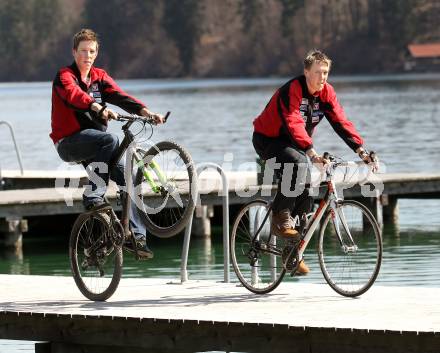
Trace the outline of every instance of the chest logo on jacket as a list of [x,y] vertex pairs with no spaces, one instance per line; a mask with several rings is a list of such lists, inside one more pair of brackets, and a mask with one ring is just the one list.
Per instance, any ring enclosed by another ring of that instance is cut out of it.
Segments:
[[[320,109],[320,103],[318,102],[314,102],[313,105],[313,110],[311,113],[311,122],[314,124],[319,123],[321,119],[322,119],[324,114]],[[306,98],[302,98],[300,107],[299,108],[300,114],[305,123],[309,118],[309,100]]]
[[101,92],[100,92],[98,84],[97,85],[96,83],[91,85],[89,91],[89,95],[94,98],[97,103],[102,103]]

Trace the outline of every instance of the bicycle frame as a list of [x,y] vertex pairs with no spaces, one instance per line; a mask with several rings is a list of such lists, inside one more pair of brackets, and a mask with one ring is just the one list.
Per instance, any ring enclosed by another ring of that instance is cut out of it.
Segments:
[[[303,210],[299,215],[295,214],[293,219],[286,219],[290,226],[296,221],[298,235],[291,237],[278,236],[270,224],[273,204],[261,199],[250,201],[243,206],[235,219],[231,236],[232,263],[240,283],[250,291],[257,294],[267,294],[277,287],[288,272],[291,276],[308,273],[307,268],[302,266],[305,251],[314,233],[318,233],[318,255],[320,267],[326,281],[336,292],[344,296],[353,297],[363,294],[371,287],[378,275],[382,258],[382,242],[379,228],[373,216],[366,206],[355,200],[344,200],[342,190],[352,186],[354,181],[353,177],[362,175],[358,169],[350,171],[352,165],[364,165],[364,162],[347,162],[337,157],[329,155],[323,169],[326,173],[317,187],[325,188],[322,199],[314,212],[310,212],[304,207],[296,207]],[[346,170],[337,168],[341,166],[348,167]],[[376,165],[370,164],[372,172]],[[341,180],[338,171],[343,171]],[[360,183],[360,179],[356,179],[356,183]]]
[[165,185],[167,182],[166,176],[162,172],[158,164],[154,161],[146,163],[140,155],[135,150],[133,153],[133,158],[135,159],[137,168],[141,170],[147,182],[150,186],[154,193],[160,193],[160,186],[157,185],[154,178],[146,167],[146,165],[152,170],[157,177],[161,184]]
[[[318,227],[320,222],[324,215],[327,211],[330,206],[334,213],[338,199],[335,191],[333,181],[327,181],[327,189],[326,193],[324,197],[320,202],[319,206],[306,226],[307,231],[304,236],[300,241],[298,246],[297,255],[299,259],[302,259],[303,254],[315,231]],[[340,241],[342,244],[342,240],[340,236],[340,232],[337,232]]]
[[[345,252],[358,250],[354,242],[345,218],[342,208],[338,208],[338,204],[344,199],[338,197],[334,181],[332,180],[333,174],[338,164],[336,163],[329,166],[326,171],[326,182],[323,184],[327,186],[326,194],[320,202],[318,209],[313,214],[311,218],[306,225],[307,230],[300,242],[297,248],[297,256],[300,261],[303,257],[303,254],[315,231],[318,227],[323,217],[327,212],[330,209],[337,237],[341,246]],[[341,220],[343,228],[345,231],[352,245],[348,247],[343,242],[339,220]]]
[[[120,144],[115,154],[115,157],[109,162],[109,169],[117,163],[122,157],[125,152],[126,156],[125,170],[129,171],[125,176],[127,181],[131,179],[131,173],[133,166],[132,162],[135,161],[135,166],[141,170],[147,182],[155,193],[159,193],[161,191],[161,187],[155,181],[152,175],[146,167],[146,164],[153,171],[162,185],[166,185],[167,181],[158,164],[154,161],[146,163],[145,162],[136,149],[135,138],[134,134],[129,129],[134,121],[129,121],[123,125],[122,130],[124,134],[124,138]],[[130,201],[129,197],[125,197],[122,201],[122,219],[127,220],[129,219],[129,203]],[[126,183],[126,195],[133,195],[133,182],[130,181]],[[125,235],[129,235],[129,222],[125,221],[123,225]]]
[[[292,251],[296,251],[298,259],[301,260],[305,251],[315,231],[318,227],[323,217],[330,208],[335,228],[335,230],[340,244],[346,252],[351,251],[356,251],[357,249],[356,245],[353,240],[342,209],[338,207],[338,203],[343,199],[338,197],[333,177],[334,172],[340,163],[333,163],[326,169],[326,181],[320,184],[326,186],[327,190],[323,198],[320,202],[318,209],[313,213],[311,217],[307,222],[305,227],[306,232],[301,239],[297,247],[293,247]],[[257,240],[270,214],[271,208],[270,205],[267,212],[261,223],[252,240],[252,244]],[[342,226],[346,233],[348,238],[351,242],[351,246],[345,245],[342,238],[340,221],[341,219]],[[276,252],[271,249],[265,251],[267,252],[276,255]],[[274,236],[271,234],[268,241],[270,244],[271,238]],[[339,217],[335,217],[337,213]]]

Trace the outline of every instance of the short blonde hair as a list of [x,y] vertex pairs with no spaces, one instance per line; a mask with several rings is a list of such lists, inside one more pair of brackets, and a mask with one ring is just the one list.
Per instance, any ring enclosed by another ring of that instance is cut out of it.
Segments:
[[77,50],[80,42],[83,41],[92,41],[96,42],[96,49],[98,50],[99,45],[98,36],[93,30],[89,29],[82,29],[74,35],[73,40],[73,49]]
[[304,65],[304,69],[309,70],[311,66],[312,66],[314,62],[323,62],[327,64],[330,71],[332,61],[331,60],[328,56],[319,50],[315,49],[314,49],[310,51],[309,51],[306,56],[303,63]]

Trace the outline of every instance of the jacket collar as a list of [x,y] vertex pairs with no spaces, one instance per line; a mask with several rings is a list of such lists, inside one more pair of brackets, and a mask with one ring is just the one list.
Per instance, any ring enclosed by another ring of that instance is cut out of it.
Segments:
[[[82,80],[81,78],[81,74],[79,70],[75,61],[68,67],[74,72],[76,79],[77,77],[78,82],[85,84]],[[90,84],[93,80],[93,78],[94,66],[92,66],[89,73],[90,80]]]

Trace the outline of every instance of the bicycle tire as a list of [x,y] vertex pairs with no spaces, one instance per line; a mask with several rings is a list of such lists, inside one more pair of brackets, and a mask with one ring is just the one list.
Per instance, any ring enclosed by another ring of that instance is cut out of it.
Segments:
[[[279,255],[280,261],[276,261],[276,255],[260,249],[252,245],[251,240],[264,219],[267,212],[268,203],[263,200],[255,200],[244,205],[239,212],[234,222],[232,229],[230,246],[231,254],[231,261],[235,272],[242,285],[250,291],[257,294],[265,294],[270,292],[276,288],[281,282],[286,272]],[[260,233],[262,237],[257,240],[263,243],[270,233],[270,215]],[[271,241],[284,243],[283,239],[272,236]],[[278,244],[274,243],[270,243],[270,247],[275,247],[281,253],[284,246],[278,249]],[[264,210],[262,215],[260,210]]]
[[[364,294],[374,283],[379,273],[382,259],[382,239],[378,224],[367,207],[358,202],[350,200],[345,200],[338,204],[335,216],[330,210],[326,215],[321,227],[318,245],[318,251],[320,267],[326,281],[332,289],[343,296],[354,297]],[[336,234],[335,217],[341,222],[341,214],[345,217],[354,245],[348,237],[348,233],[342,223],[339,227],[343,243],[340,243]]]
[[[114,245],[110,236],[112,230],[110,218],[109,214],[94,212],[80,214],[74,224],[71,233],[69,243],[69,256],[72,274],[78,288],[83,295],[90,300],[95,301],[105,301],[113,295],[119,284],[122,274],[123,256],[122,251],[122,247]],[[107,277],[104,269],[104,265],[110,265],[105,267],[106,271],[111,271]],[[107,263],[109,259],[112,263]]]
[[162,174],[166,177],[167,183],[165,186],[161,185],[161,192],[154,192],[146,181],[141,169],[137,169],[135,184],[136,194],[141,203],[138,207],[141,217],[144,221],[148,231],[159,238],[169,238],[181,232],[187,225],[194,212],[197,192],[197,178],[194,163],[189,153],[180,145],[172,141],[163,141],[154,145],[146,152],[143,150],[138,150],[141,154],[147,163],[154,161],[159,164]]

